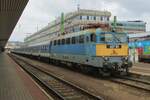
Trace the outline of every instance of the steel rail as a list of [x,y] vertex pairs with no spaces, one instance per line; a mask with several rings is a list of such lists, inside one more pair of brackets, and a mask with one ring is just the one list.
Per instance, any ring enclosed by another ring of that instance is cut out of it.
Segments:
[[[43,69],[39,66],[35,66],[22,59],[15,56],[16,57],[12,56],[11,56],[19,65],[31,75],[34,77],[47,88],[53,92],[54,92],[56,96],[57,95],[59,99],[66,100],[73,100],[71,99],[78,100],[76,99],[81,100],[104,100],[101,97],[97,96],[94,95],[83,89],[78,86],[71,83],[55,75],[50,73]],[[41,76],[45,76],[45,80],[42,80]]]
[[138,79],[136,78],[130,77],[124,76],[126,77],[122,76],[124,77],[117,76],[117,77],[110,78],[110,81],[121,84],[128,86],[133,87],[137,89],[143,90],[149,92],[150,92],[150,82],[145,80]]

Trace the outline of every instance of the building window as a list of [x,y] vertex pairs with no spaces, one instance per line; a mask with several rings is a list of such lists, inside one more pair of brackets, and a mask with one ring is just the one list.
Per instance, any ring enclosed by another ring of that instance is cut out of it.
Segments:
[[80,16],[80,20],[82,20],[82,16]]
[[94,20],[96,20],[96,16],[94,16]]
[[100,16],[96,16],[96,20],[100,20]]
[[103,21],[103,16],[101,16],[101,21]]
[[87,16],[87,20],[89,20],[89,16]]
[[89,20],[92,20],[92,16],[89,16]]
[[109,21],[109,17],[107,17],[107,21]]
[[82,16],[82,20],[87,20],[87,16]]

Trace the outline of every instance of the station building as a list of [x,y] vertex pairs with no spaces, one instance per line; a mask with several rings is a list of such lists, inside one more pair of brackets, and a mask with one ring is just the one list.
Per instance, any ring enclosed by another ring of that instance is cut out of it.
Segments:
[[[116,26],[117,30],[121,30],[127,33],[131,34],[144,33],[146,32],[146,22],[138,20],[134,21],[117,21],[117,22]],[[113,25],[113,22],[111,22],[111,25]]]
[[[30,36],[25,39],[25,44],[28,46],[38,45],[42,44],[42,43],[52,39],[61,35],[64,34],[75,32],[78,32],[85,29],[86,28],[90,28],[91,26],[100,27],[105,31],[111,31],[109,30],[113,27],[113,23],[111,20],[110,22],[111,12],[105,11],[93,10],[79,9],[76,11],[65,14],[62,13],[62,15],[51,22],[46,26],[37,32],[33,33],[34,34]],[[146,30],[146,23],[142,21],[117,21],[116,27],[117,29],[118,30],[122,32],[126,32],[130,34],[145,32]]]
[[8,41],[5,47],[5,52],[10,52],[10,50],[17,48],[23,47],[24,43],[23,42],[15,41]]
[[[48,40],[50,40],[63,34],[66,34],[74,32],[78,32],[85,29],[86,28],[88,28],[93,25],[98,26],[96,25],[101,25],[101,27],[107,27],[107,25],[109,25],[111,14],[111,12],[105,11],[94,10],[78,9],[77,11],[71,12],[64,15],[63,12],[61,16],[61,17],[56,18],[54,21],[50,22],[47,26],[43,28],[39,31],[30,36],[25,39],[25,43],[27,46],[38,45],[39,45],[44,42]],[[108,28],[104,29],[107,30],[107,29]]]

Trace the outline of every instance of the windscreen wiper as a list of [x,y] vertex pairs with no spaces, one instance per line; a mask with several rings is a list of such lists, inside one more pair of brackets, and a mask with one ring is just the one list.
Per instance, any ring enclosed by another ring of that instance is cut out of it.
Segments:
[[118,42],[123,43],[119,40],[121,39],[119,39],[114,35],[112,35],[116,38],[114,39],[117,39]]

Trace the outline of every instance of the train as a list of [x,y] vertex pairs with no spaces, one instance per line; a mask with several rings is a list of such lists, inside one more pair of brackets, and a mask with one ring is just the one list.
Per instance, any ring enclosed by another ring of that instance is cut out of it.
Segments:
[[133,42],[130,42],[129,44],[129,48],[134,49],[136,49],[133,51],[137,51],[138,58],[139,62],[150,62],[150,40],[146,38],[148,37],[145,37],[145,39],[146,40],[141,40]]
[[129,60],[128,43],[128,37],[127,33],[111,31],[109,32],[104,31],[100,28],[91,28],[89,29],[82,30],[78,32],[74,32],[67,34],[62,35],[53,37],[53,38],[47,40],[45,36],[45,38],[40,37],[37,39],[43,39],[46,41],[37,45],[30,45],[15,49],[14,49],[10,52],[13,53],[21,55],[32,56],[40,59],[44,59],[54,63],[66,64],[70,65],[75,68],[79,68],[87,72],[99,72],[97,73],[103,76],[109,76],[115,73],[120,74],[128,74],[129,70],[132,66],[132,62]]
[[29,56],[43,60],[48,61],[51,63],[58,64],[64,64],[76,69],[80,69],[84,72],[93,72],[103,76],[109,76],[113,74],[128,74],[129,70],[132,66],[132,63],[129,58],[128,45],[129,38],[128,37],[127,33],[123,32],[122,29],[118,29],[116,28],[116,24],[117,20],[115,15],[114,20],[114,22],[112,26],[109,21],[111,14],[110,12],[106,11],[90,10],[82,9],[78,9],[77,11],[69,13],[65,15],[62,12],[61,17],[59,17],[50,23],[45,27],[34,34],[30,36],[25,39],[25,44],[23,47],[16,49],[12,50],[12,53],[28,56]]

